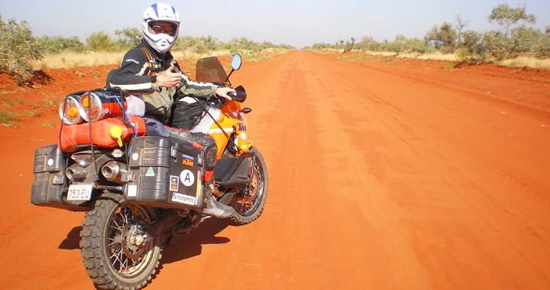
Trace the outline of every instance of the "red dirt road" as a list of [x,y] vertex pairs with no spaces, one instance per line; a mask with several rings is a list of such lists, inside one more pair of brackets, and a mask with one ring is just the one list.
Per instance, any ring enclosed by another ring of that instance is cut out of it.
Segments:
[[[229,227],[223,222],[209,220],[190,235],[176,237],[164,252],[163,269],[148,289],[550,289],[550,110],[550,77],[544,72],[533,74],[475,68],[462,68],[452,71],[428,62],[387,63],[375,60],[349,62],[298,50],[270,61],[247,65],[235,75],[233,83],[246,85],[250,97],[246,104],[255,110],[249,116],[251,136],[266,158],[270,176],[270,189],[266,210],[258,221],[246,227]],[[29,200],[34,147],[55,142],[55,129],[27,122],[18,130],[0,127],[0,151],[3,200],[0,224],[0,289],[93,289],[81,263],[78,247],[78,232],[83,214],[31,206]]]

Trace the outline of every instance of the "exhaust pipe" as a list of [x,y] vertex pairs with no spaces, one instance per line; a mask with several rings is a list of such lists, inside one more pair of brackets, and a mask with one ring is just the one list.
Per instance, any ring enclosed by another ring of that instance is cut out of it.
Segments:
[[101,168],[101,172],[104,177],[109,181],[114,183],[123,184],[123,177],[126,177],[128,173],[127,165],[116,161],[109,161]]
[[72,182],[79,182],[85,180],[88,176],[88,171],[85,169],[80,168],[76,166],[75,167],[76,164],[72,166],[66,169],[65,172],[66,177]]
[[69,167],[70,168],[67,168],[65,173],[66,173],[67,178],[72,182],[74,182],[74,176],[73,178],[74,173],[75,173],[73,169]]

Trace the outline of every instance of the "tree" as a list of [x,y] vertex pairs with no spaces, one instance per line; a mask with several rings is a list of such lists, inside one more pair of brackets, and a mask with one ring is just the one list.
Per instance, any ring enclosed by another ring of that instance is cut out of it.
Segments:
[[463,30],[468,24],[468,22],[463,20],[460,15],[457,15],[455,27],[458,33],[457,40],[457,46],[461,46],[463,43],[462,34]]
[[457,32],[450,23],[444,22],[438,29],[436,25],[426,34],[425,39],[426,43],[444,51],[445,52],[449,52],[454,49],[457,37]]
[[354,50],[353,49],[355,45],[355,38],[351,37],[350,41],[345,42],[344,53]]
[[511,35],[513,42],[512,53],[514,54],[511,56],[526,55],[530,55],[534,54],[540,40],[544,35],[539,31],[529,27],[521,26],[516,28],[511,31]]
[[140,31],[136,28],[125,28],[121,30],[116,30],[114,34],[118,36],[118,38],[117,42],[120,47],[127,48],[132,48],[136,46],[140,43],[141,39],[142,36]]
[[364,51],[378,51],[380,47],[380,44],[371,37],[363,37],[359,43],[357,45],[358,48]]
[[439,30],[437,26],[433,26],[426,34],[424,38],[426,43],[435,47],[439,49],[442,44],[439,37]]
[[462,33],[463,40],[462,47],[458,49],[456,53],[460,60],[477,60],[482,58],[482,46],[481,35],[474,31],[466,31]]
[[499,25],[504,26],[505,31],[505,37],[509,39],[509,35],[511,27],[521,21],[528,23],[535,23],[537,18],[532,14],[526,14],[526,10],[525,6],[516,8],[512,8],[507,4],[500,4],[493,8],[492,12],[489,16],[489,21],[491,22],[496,21]]
[[483,36],[482,45],[483,43],[482,49],[487,56],[493,58],[497,60],[501,60],[509,57],[512,50],[513,44],[512,40],[504,36],[501,32],[497,31],[491,31],[484,34]]

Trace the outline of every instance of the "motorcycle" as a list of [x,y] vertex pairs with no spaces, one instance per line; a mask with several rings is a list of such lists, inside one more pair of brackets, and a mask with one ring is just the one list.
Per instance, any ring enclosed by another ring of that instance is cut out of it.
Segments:
[[[235,209],[229,221],[234,225],[245,225],[257,220],[265,206],[268,188],[268,172],[263,156],[248,137],[246,115],[253,109],[240,107],[247,97],[245,89],[240,85],[230,101],[212,98],[206,102],[202,119],[197,126],[213,138],[217,146],[211,146],[183,132],[188,140],[184,142],[177,138],[149,134],[144,118],[127,115],[128,105],[123,94],[101,90],[74,93],[67,96],[60,105],[59,113],[62,120],[59,132],[59,144],[36,148],[34,159],[34,179],[31,191],[31,201],[34,205],[86,212],[80,235],[81,254],[87,274],[98,289],[142,289],[157,275],[163,248],[174,235],[188,233],[208,217],[202,214],[205,193],[208,189],[218,201]],[[242,62],[240,55],[234,55],[229,76],[217,57],[202,58],[197,63],[196,79],[231,86],[229,78],[234,71],[240,69]]]

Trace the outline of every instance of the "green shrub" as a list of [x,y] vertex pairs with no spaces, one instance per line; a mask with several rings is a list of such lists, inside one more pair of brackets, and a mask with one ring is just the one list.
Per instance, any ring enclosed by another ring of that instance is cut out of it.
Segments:
[[26,21],[17,24],[16,20],[11,19],[5,24],[0,15],[0,72],[7,73],[13,77],[18,85],[29,82],[34,75],[29,61],[41,59],[44,51],[32,35],[32,33]]
[[186,50],[191,48],[195,46],[197,42],[197,38],[189,36],[185,36],[183,37],[179,37],[174,46],[174,49],[179,50]]
[[378,51],[380,48],[380,44],[371,37],[363,37],[359,43],[357,45],[358,49],[362,50],[363,51]]
[[114,51],[118,49],[117,45],[107,33],[103,32],[98,32],[96,33],[92,33],[87,39],[87,46],[89,50],[94,51]]
[[179,37],[174,47],[177,50],[192,50],[197,53],[207,53],[215,50],[222,49],[232,51],[247,50],[257,52],[270,48],[278,48],[293,49],[293,46],[282,44],[276,44],[266,41],[260,43],[244,38],[239,38],[231,39],[229,42],[225,43],[212,36],[195,37],[187,36]]
[[485,58],[492,58],[496,60],[502,60],[510,57],[513,45],[513,41],[505,37],[501,32],[495,31],[484,33],[483,38],[482,50],[485,55]]
[[441,50],[441,51],[446,53],[454,51],[456,44],[457,36],[457,32],[450,23],[444,22],[439,28],[435,26],[426,34],[425,38],[425,43],[434,47]]
[[511,36],[513,44],[511,53],[513,57],[520,55],[527,55],[531,56],[535,54],[534,53],[540,38],[545,36],[539,31],[528,27],[522,26],[512,30]]
[[123,28],[125,29],[115,31],[115,36],[116,34],[118,38],[116,42],[116,43],[119,48],[125,49],[129,49],[133,48],[139,44],[141,40],[142,36],[141,32],[136,28]]
[[193,51],[196,53],[201,54],[205,54],[209,51],[207,47],[204,43],[199,43],[193,47]]
[[427,46],[425,42],[417,38],[407,38],[402,35],[398,35],[395,40],[387,44],[385,50],[398,53],[425,53],[427,50]]
[[480,34],[474,31],[464,31],[461,37],[463,42],[460,48],[456,52],[458,58],[463,61],[475,61],[483,59],[483,53],[482,38]]
[[242,37],[243,38],[235,38],[230,40],[228,44],[234,49],[241,49],[254,51],[258,51],[260,50],[257,44],[250,40],[246,38]]
[[351,37],[350,41],[347,41],[345,44],[344,49],[344,53],[352,51],[355,45],[355,38]]
[[77,37],[68,38],[58,37],[50,37],[44,36],[46,37],[41,37],[37,39],[38,43],[40,44],[43,49],[45,53],[58,53],[69,50],[71,51],[75,51],[79,52],[84,50],[84,44],[79,41]]
[[512,30],[511,34],[511,38],[513,42],[512,53],[512,57],[519,56],[544,57],[550,57],[550,37],[540,31],[540,30],[529,27],[524,26],[520,26]]
[[545,36],[541,37],[540,37],[535,47],[533,52],[535,57],[542,58],[550,58],[550,36],[543,35]]

